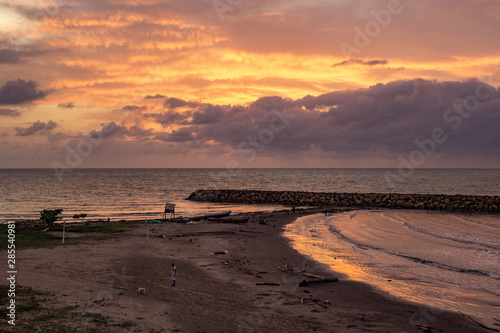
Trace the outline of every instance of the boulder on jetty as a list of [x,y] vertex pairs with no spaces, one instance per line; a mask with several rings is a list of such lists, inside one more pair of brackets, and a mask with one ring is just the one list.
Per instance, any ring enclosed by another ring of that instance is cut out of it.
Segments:
[[322,206],[368,208],[418,209],[472,212],[499,213],[500,196],[443,195],[437,194],[409,194],[387,193],[331,193],[288,191],[233,190],[196,190],[186,200],[196,201],[249,204],[270,204],[290,206]]

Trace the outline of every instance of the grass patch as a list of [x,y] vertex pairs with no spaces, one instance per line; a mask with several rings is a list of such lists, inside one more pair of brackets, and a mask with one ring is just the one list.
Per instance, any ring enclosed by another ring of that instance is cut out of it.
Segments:
[[138,325],[135,322],[131,321],[124,321],[124,322],[113,324],[113,326],[115,326],[123,328],[128,328],[133,327]]
[[105,317],[102,315],[98,313],[86,313],[81,316],[85,318],[89,318],[93,319],[90,321],[93,322],[99,325],[108,324],[108,321],[109,317]]
[[[0,332],[38,332],[71,333],[92,333],[127,330],[138,325],[133,321],[114,320],[107,316],[99,313],[87,312],[82,313],[78,305],[62,306],[52,293],[46,293],[38,292],[30,288],[20,286],[16,286],[16,294],[15,298],[16,312],[15,326],[6,324],[7,316],[7,310],[6,306],[0,307],[0,314],[5,322],[0,327]],[[0,285],[0,304],[8,304],[10,299],[8,296],[9,285]]]
[[[61,245],[62,241],[62,237],[40,231],[44,229],[38,228],[19,230],[16,228],[15,246],[17,250],[33,248],[37,248],[52,247]],[[0,250],[6,250],[8,245],[7,230],[7,225],[0,225]],[[65,238],[65,245],[72,245],[81,243],[89,239],[91,237],[81,237],[77,238]]]
[[[15,297],[16,311],[15,326],[11,325],[4,325],[5,329],[0,332],[34,332],[79,333],[88,332],[88,330],[80,330],[70,326],[62,324],[61,320],[65,318],[69,318],[75,311],[78,307],[76,306],[58,307],[47,307],[47,303],[51,294],[47,293],[37,292],[28,287],[16,286]],[[7,294],[9,289],[8,285],[0,285],[0,303],[7,304],[10,300]],[[0,310],[2,318],[7,318],[7,308],[2,306]]]
[[[80,244],[90,240],[95,241],[109,239],[112,234],[123,232],[140,224],[136,222],[117,222],[119,223],[114,223],[98,225],[92,225],[86,226],[82,225],[76,226],[67,226],[66,231],[68,232],[81,233],[100,233],[109,234],[109,236],[65,237],[65,245],[71,245]],[[17,250],[33,248],[40,248],[53,247],[62,245],[62,236],[55,235],[41,231],[45,229],[40,227],[20,230],[16,227],[16,232],[15,245]],[[8,226],[3,223],[0,227],[0,250],[6,250],[8,246]],[[62,232],[62,225],[57,225],[50,229],[50,231],[57,231]]]
[[[20,312],[36,311],[40,311],[42,308],[42,302],[45,300],[40,297],[48,294],[33,291],[32,289],[20,286],[16,286],[15,292],[16,308],[16,314]],[[9,289],[9,285],[0,285],[0,304],[8,305],[10,301],[10,297],[8,297]],[[5,319],[9,310],[3,305],[0,309],[0,316]]]
[[[137,222],[115,222],[117,223],[94,224],[87,225],[81,224],[83,225],[76,225],[66,226],[66,232],[83,233],[116,233],[123,232],[131,228],[134,228],[140,224]],[[50,230],[54,231],[62,231],[62,225],[58,224]]]

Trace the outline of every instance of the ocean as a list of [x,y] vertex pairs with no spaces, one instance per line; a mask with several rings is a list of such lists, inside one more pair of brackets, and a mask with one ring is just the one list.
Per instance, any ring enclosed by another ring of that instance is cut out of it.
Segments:
[[[190,202],[184,199],[195,190],[213,188],[328,192],[452,194],[475,195],[500,195],[500,170],[442,169],[417,169],[402,173],[396,169],[244,169],[228,171],[224,169],[76,169],[60,178],[50,169],[0,169],[0,221],[37,218],[42,209],[63,208],[64,219],[71,222],[73,214],[86,213],[89,219],[131,220],[160,218],[166,202],[175,203],[177,216],[193,216],[226,210],[237,212],[277,210],[290,207],[266,205],[243,205]],[[345,274],[346,278],[364,282],[392,295],[420,303],[467,314],[491,327],[500,316],[500,216],[476,215],[455,215],[437,212],[391,211],[367,211],[359,210],[330,216],[316,215],[303,217],[286,227],[284,234],[298,251],[330,266],[335,271]],[[424,312],[408,319],[432,327],[432,319],[438,312]]]
[[426,169],[415,169],[408,175],[396,169],[235,169],[230,172],[224,169],[74,169],[70,172],[63,174],[61,178],[51,169],[0,169],[0,221],[38,217],[40,210],[62,208],[64,216],[70,219],[74,214],[87,213],[89,219],[105,219],[120,220],[160,218],[166,202],[176,204],[176,214],[182,216],[191,216],[229,209],[236,213],[245,211],[270,210],[284,207],[245,205],[227,205],[208,203],[193,203],[185,200],[194,190],[212,188],[332,192],[385,193],[383,192],[438,194],[500,195],[500,170]]

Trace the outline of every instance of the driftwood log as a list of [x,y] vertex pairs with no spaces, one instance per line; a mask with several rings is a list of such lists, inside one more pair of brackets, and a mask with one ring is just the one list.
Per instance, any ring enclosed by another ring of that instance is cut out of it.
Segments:
[[322,276],[309,273],[302,273],[302,275],[307,277],[312,278],[321,279],[325,277]]
[[280,286],[280,284],[276,283],[269,283],[265,282],[267,283],[256,283],[256,285],[269,286]]
[[332,282],[337,282],[338,280],[338,278],[334,277],[332,278],[318,278],[306,280],[303,280],[303,281],[299,283],[299,287],[309,286],[314,285],[322,284]]

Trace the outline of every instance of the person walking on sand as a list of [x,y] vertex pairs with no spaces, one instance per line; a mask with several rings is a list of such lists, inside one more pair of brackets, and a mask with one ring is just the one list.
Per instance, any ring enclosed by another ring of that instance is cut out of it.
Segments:
[[170,269],[170,277],[172,281],[172,286],[175,286],[176,280],[176,268],[175,263],[172,263],[172,265]]

